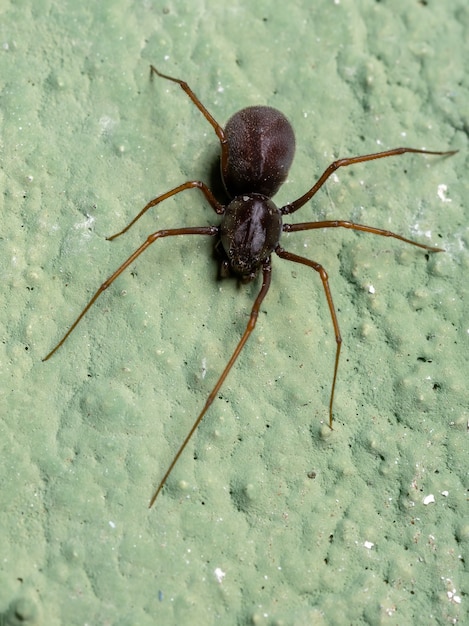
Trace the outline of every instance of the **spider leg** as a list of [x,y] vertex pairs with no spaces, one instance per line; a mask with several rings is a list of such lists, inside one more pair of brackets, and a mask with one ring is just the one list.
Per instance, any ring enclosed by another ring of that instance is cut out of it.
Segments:
[[401,155],[407,153],[413,153],[433,155],[449,156],[455,154],[458,150],[448,151],[432,151],[405,147],[401,147],[381,152],[358,156],[339,159],[330,164],[310,190],[293,202],[286,205],[280,209],[282,215],[290,214],[301,208],[306,202],[312,198],[334,172],[341,167],[345,167],[351,165],[359,163],[388,157]]
[[442,252],[444,249],[431,246],[413,241],[393,232],[377,228],[348,221],[338,220],[329,220],[325,221],[311,222],[292,224],[283,224],[283,232],[294,232],[325,228],[334,228],[341,227],[370,233],[381,236],[394,238],[409,244],[434,252]]
[[202,181],[188,181],[161,195],[148,202],[138,214],[126,227],[117,233],[106,238],[109,241],[113,240],[128,231],[146,212],[146,211],[169,198],[185,190],[196,188],[201,190],[209,204],[217,214],[222,215],[224,212],[224,206],[218,202],[209,188]]
[[153,243],[158,239],[165,237],[184,235],[218,235],[219,231],[218,227],[214,226],[207,226],[203,227],[190,227],[157,231],[149,236],[145,242],[123,263],[119,267],[99,288],[71,326],[62,338],[57,344],[42,360],[46,361],[60,348],[98,298],[116,279],[126,268],[130,265]]
[[228,144],[223,127],[219,125],[186,82],[180,79],[169,76],[162,73],[154,66],[150,64],[150,75],[152,78],[154,73],[163,78],[179,84],[182,89],[186,93],[193,103],[213,128],[220,142],[221,150],[221,169],[224,175],[226,174],[228,157]]
[[164,74],[151,64],[150,66],[150,77],[152,77],[154,73],[163,78],[179,84],[180,86],[189,97],[194,104],[204,116],[214,129],[221,142],[225,141],[224,129],[219,125],[186,82],[180,79]]
[[271,282],[271,268],[270,257],[264,263],[262,268],[263,276],[262,285],[258,295],[253,305],[246,328],[231,357],[213,389],[210,393],[204,406],[185,439],[175,455],[159,484],[149,504],[149,508],[151,508],[161,491],[167,479],[208,409],[212,403],[235,362],[255,327],[257,320],[260,307],[269,289]]
[[329,425],[332,430],[333,412],[333,405],[335,390],[342,340],[337,317],[329,285],[327,272],[319,263],[287,251],[279,245],[275,249],[276,254],[281,258],[308,266],[318,272],[322,281],[333,325],[336,343],[336,350],[333,377],[330,396],[329,409]]

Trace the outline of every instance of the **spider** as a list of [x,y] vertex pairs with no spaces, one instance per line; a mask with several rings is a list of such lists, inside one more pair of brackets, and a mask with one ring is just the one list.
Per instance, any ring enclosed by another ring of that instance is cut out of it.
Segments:
[[342,340],[336,313],[326,271],[319,263],[285,250],[280,243],[281,234],[325,228],[345,228],[393,238],[431,252],[442,252],[442,249],[413,241],[390,231],[342,220],[329,220],[291,224],[283,222],[283,217],[292,214],[304,206],[319,190],[333,173],[340,168],[373,160],[410,153],[450,156],[458,151],[432,151],[407,147],[402,147],[370,154],[339,159],[330,164],[310,189],[296,200],[278,208],[271,199],[286,180],[294,155],[295,137],[291,124],[279,110],[265,106],[250,106],[239,111],[231,117],[224,128],[219,125],[185,81],[162,73],[151,64],[150,69],[151,78],[155,75],[179,85],[215,131],[221,146],[221,177],[229,200],[228,204],[220,203],[206,184],[200,181],[188,181],[151,200],[125,228],[106,239],[113,240],[128,231],[149,209],[186,190],[197,189],[201,191],[209,205],[221,219],[220,225],[163,229],[151,234],[99,288],[59,342],[42,360],[47,361],[63,344],[98,298],[151,244],[162,238],[189,235],[209,236],[216,239],[216,249],[220,257],[220,272],[222,276],[233,275],[243,283],[253,281],[260,273],[262,278],[261,286],[252,308],[246,328],[228,362],[187,435],[174,456],[151,499],[149,509],[153,505],[177,462],[220,389],[255,327],[261,305],[271,285],[272,264],[271,259],[273,253],[283,259],[306,266],[318,273],[322,283],[334,330],[336,346],[329,403],[329,425],[332,430],[334,398]]

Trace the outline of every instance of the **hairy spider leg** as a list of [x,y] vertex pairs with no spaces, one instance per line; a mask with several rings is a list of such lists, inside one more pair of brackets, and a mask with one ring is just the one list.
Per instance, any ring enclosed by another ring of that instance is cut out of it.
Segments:
[[105,281],[102,284],[59,342],[42,360],[47,361],[63,344],[98,298],[116,279],[123,271],[127,268],[152,244],[158,239],[166,237],[185,235],[207,235],[214,236],[219,234],[219,228],[215,226],[206,226],[202,227],[190,227],[174,229],[168,229],[157,231],[149,236],[143,244],[121,264],[117,270]]
[[258,317],[260,307],[270,287],[271,281],[271,260],[270,257],[264,261],[262,268],[262,286],[253,305],[246,328],[231,357],[213,389],[209,395],[203,408],[173,459],[166,472],[160,482],[149,504],[149,508],[151,508],[161,491],[167,479],[191,438],[216,396],[226,378],[255,327]]
[[293,202],[287,204],[280,209],[282,215],[290,214],[303,207],[306,202],[312,198],[334,172],[341,167],[344,167],[355,164],[388,157],[401,155],[407,153],[413,153],[433,155],[449,156],[458,152],[458,150],[446,151],[432,151],[405,147],[401,147],[381,152],[358,156],[339,159],[330,164],[309,191]]

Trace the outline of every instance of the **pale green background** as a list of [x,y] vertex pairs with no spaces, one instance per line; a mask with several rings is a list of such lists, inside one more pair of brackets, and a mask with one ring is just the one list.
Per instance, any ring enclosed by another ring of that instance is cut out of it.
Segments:
[[[469,522],[466,493],[468,476],[468,245],[469,11],[466,0],[441,1],[301,0],[294,2],[199,0],[180,2],[3,1],[0,10],[1,272],[4,298],[1,310],[1,417],[0,610],[6,624],[83,625],[222,624],[257,625],[466,623],[468,619]],[[329,273],[344,340],[335,407],[335,431],[325,427],[335,341],[320,281],[313,271],[274,258],[273,286],[263,306],[257,330],[154,507],[146,509],[150,496],[235,346],[256,293],[256,285],[238,288],[234,281],[217,282],[210,240],[190,237],[158,242],[104,295],[64,347],[47,364],[41,361],[102,281],[155,229],[219,222],[200,194],[189,191],[154,210],[119,241],[107,242],[152,197],[188,179],[210,180],[210,168],[219,146],[212,130],[177,85],[149,79],[148,63],[187,80],[221,124],[240,107],[261,102],[282,109],[296,129],[299,149],[288,181],[276,198],[280,205],[301,195],[332,159],[405,144],[436,149],[460,148],[451,160],[407,156],[342,171],[293,220],[354,219],[445,247],[448,252],[427,258],[423,251],[386,239],[341,230],[293,234],[282,239],[285,247],[323,263]],[[437,192],[447,184],[446,201]],[[422,504],[430,493],[436,502]],[[218,582],[216,567],[226,575]]]

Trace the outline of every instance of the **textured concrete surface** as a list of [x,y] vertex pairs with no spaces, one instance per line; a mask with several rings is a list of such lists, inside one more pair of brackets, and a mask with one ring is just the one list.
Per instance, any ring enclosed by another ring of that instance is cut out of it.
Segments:
[[[3,285],[0,412],[1,471],[0,544],[0,611],[3,624],[47,625],[255,624],[259,625],[468,623],[468,459],[468,184],[467,180],[469,15],[465,0],[446,2],[298,1],[293,3],[199,0],[191,2],[41,2],[4,2],[0,11],[1,268]],[[155,229],[218,222],[198,192],[187,192],[148,213],[125,237],[109,243],[104,238],[122,228],[149,199],[189,178],[208,180],[218,148],[215,134],[177,86],[149,78],[149,62],[188,81],[221,124],[236,110],[254,102],[278,107],[290,118],[297,134],[297,155],[288,181],[276,198],[280,205],[301,195],[334,158],[402,145],[461,151],[450,159],[403,157],[341,171],[292,221],[343,218],[394,230],[405,236],[446,247],[447,253],[435,255],[387,239],[337,229],[284,236],[284,247],[322,263],[328,270],[344,340],[335,407],[335,431],[326,428],[335,341],[320,281],[310,270],[274,258],[273,287],[263,306],[257,329],[153,509],[147,510],[149,498],[235,346],[256,293],[256,285],[239,287],[232,281],[217,282],[210,240],[189,238],[157,242],[102,298],[60,351],[47,364],[41,361],[103,280]]]

